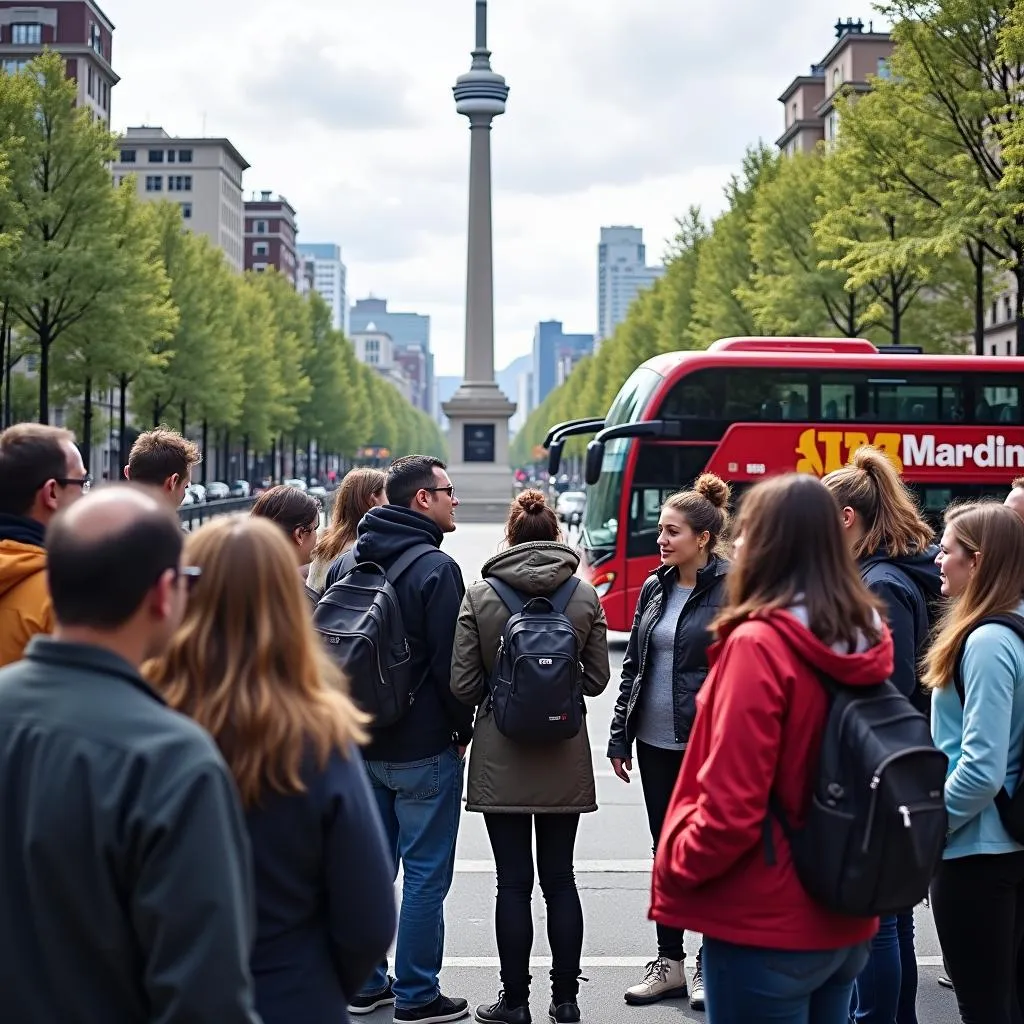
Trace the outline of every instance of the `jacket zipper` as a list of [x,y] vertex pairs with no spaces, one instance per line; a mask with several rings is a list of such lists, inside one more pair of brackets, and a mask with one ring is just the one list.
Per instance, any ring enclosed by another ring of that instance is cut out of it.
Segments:
[[[869,847],[876,814],[878,793],[882,775],[887,767],[894,761],[908,755],[930,751],[934,749],[930,747],[912,747],[891,755],[878,766],[870,782],[871,796],[867,826],[862,844],[862,852],[866,853]],[[900,805],[896,809],[902,818],[905,829],[911,827],[911,812],[915,810],[923,810],[927,807]]]

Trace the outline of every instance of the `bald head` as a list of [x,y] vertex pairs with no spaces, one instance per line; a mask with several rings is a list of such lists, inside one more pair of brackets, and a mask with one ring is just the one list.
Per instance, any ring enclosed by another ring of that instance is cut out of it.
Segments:
[[1012,488],[1004,502],[1006,506],[1010,508],[1024,521],[1024,477],[1017,477],[1012,484]]
[[50,525],[46,541],[49,584],[57,622],[64,626],[79,626],[111,630],[127,624],[136,615],[151,590],[168,570],[178,571],[182,547],[182,535],[176,515],[144,489],[117,484],[92,493],[57,516]]

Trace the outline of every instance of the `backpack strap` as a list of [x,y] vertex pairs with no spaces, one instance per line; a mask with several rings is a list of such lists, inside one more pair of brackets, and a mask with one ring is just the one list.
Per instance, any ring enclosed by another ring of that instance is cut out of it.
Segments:
[[[983,618],[972,628],[971,633],[982,625],[990,623],[1002,625],[1010,629],[1024,642],[1024,618],[1015,613],[997,613]],[[962,671],[962,662],[966,648],[967,636],[962,643],[954,664],[953,683],[962,706],[965,704],[965,689]]]
[[495,592],[512,615],[522,612],[525,607],[525,603],[519,593],[509,585],[493,577],[486,577],[485,581]]
[[423,542],[415,544],[401,554],[385,573],[387,579],[392,585],[422,556],[428,553],[439,550],[435,545]]
[[560,614],[564,614],[568,604],[576,590],[580,580],[575,576],[571,576],[551,595],[549,599],[554,611]]

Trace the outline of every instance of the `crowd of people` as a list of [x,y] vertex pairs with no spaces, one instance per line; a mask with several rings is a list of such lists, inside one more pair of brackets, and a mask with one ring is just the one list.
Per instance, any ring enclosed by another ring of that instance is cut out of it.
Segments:
[[[456,527],[457,494],[443,461],[416,455],[347,474],[335,494],[329,524],[316,498],[286,485],[262,493],[249,516],[218,518],[187,535],[175,514],[200,452],[172,430],[147,431],[133,446],[122,482],[93,491],[70,432],[24,423],[0,433],[0,989],[4,1019],[27,1023],[337,1024],[391,1005],[397,1022],[437,1024],[470,1016],[468,1000],[441,991],[445,901],[452,884],[461,811],[482,813],[495,864],[499,992],[472,1015],[483,1024],[531,1024],[532,892],[539,880],[551,953],[548,1020],[578,1023],[584,918],[573,865],[580,815],[598,810],[585,702],[603,694],[611,678],[605,615],[542,492],[524,489],[511,503],[502,545],[469,587],[442,542]],[[657,954],[623,999],[634,1007],[684,997],[714,1024],[918,1024],[914,908],[927,895],[964,1024],[1021,1024],[1024,1001],[1024,804],[1016,798],[1024,756],[1024,482],[1016,479],[1006,499],[951,506],[938,543],[889,459],[867,447],[822,480],[794,473],[752,487],[731,524],[729,486],[709,473],[664,502],[657,531],[661,565],[642,586],[622,666],[606,752],[615,776],[630,784],[634,746],[654,852],[651,903]],[[841,833],[861,812],[827,771],[840,750],[855,760],[895,721],[915,737],[875,769],[865,834],[804,854],[814,823],[829,813]],[[380,684],[401,698],[393,715],[370,714],[374,683],[351,669],[372,634]],[[818,883],[830,869],[859,885],[830,894]],[[359,601],[369,601],[358,630],[342,626]],[[938,757],[945,775],[930,789],[925,767]],[[685,932],[700,946],[688,973]],[[885,898],[896,872],[907,898]],[[874,724],[863,708],[888,708]],[[385,645],[387,621],[402,627]]]

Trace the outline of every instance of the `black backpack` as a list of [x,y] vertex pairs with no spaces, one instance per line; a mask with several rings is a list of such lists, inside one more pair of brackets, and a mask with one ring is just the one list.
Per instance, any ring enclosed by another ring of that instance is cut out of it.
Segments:
[[[1018,782],[1012,798],[1003,786],[994,801],[1002,823],[1008,834],[1018,843],[1024,843],[1024,784],[1024,776]],[[1008,627],[1024,641],[1024,619],[1014,613],[1003,613],[988,616],[979,621],[972,630],[986,623],[996,623]],[[962,672],[962,662],[967,638],[966,635],[956,658],[953,682],[961,704],[965,705],[965,690]]]
[[489,684],[491,709],[498,730],[509,739],[523,744],[538,745],[562,741],[576,736],[582,727],[584,712],[582,685],[583,670],[579,658],[577,633],[564,612],[579,582],[578,577],[571,577],[549,597],[531,597],[524,600],[516,590],[499,580],[489,577],[487,581],[511,613],[502,633]]
[[379,728],[395,724],[413,703],[418,682],[411,677],[411,652],[394,584],[419,557],[438,548],[422,542],[404,551],[387,572],[375,563],[365,562],[352,565],[320,598],[313,615],[314,626],[325,642],[334,660],[346,673],[353,698],[362,709],[373,716],[373,726]]
[[924,900],[946,844],[947,818],[943,795],[948,758],[933,745],[928,720],[888,681],[872,686],[847,686],[815,672],[830,700],[806,822],[797,830],[790,825],[773,793],[768,806],[789,841],[796,873],[808,894],[828,909],[841,914],[859,917],[898,914]]

